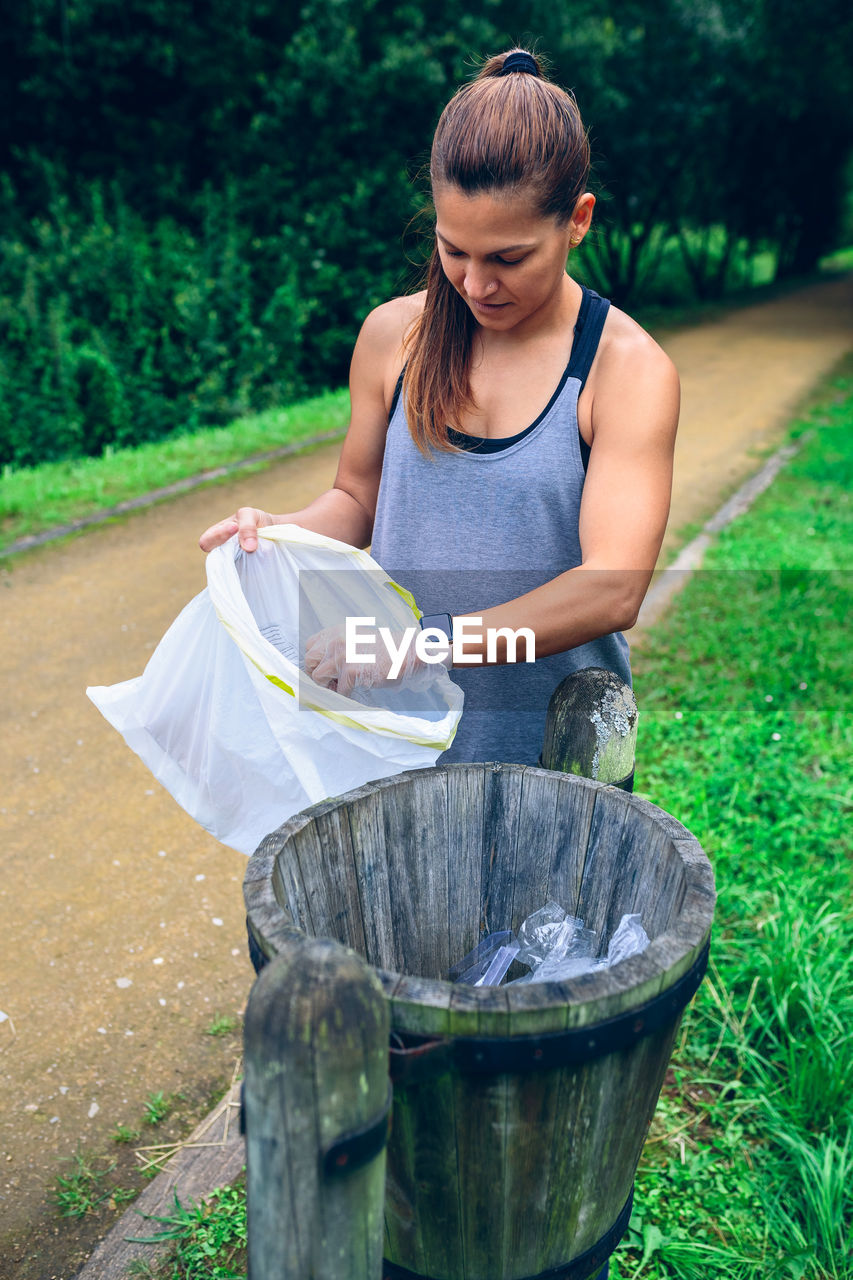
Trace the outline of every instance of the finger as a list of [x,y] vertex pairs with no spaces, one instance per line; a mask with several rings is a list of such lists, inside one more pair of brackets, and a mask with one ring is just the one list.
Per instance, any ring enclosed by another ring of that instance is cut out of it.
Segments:
[[306,653],[311,650],[325,649],[327,640],[332,633],[331,629],[327,628],[313,633],[306,639],[305,644]]
[[225,542],[237,532],[238,524],[236,514],[223,520],[208,528],[199,538],[199,546],[206,553]]
[[326,656],[325,646],[317,645],[306,650],[304,664],[305,669],[309,675],[313,676],[314,671]]
[[306,642],[305,653],[305,665],[310,673],[325,658],[329,657],[332,652],[327,641],[327,633],[321,632],[316,634]]
[[358,683],[358,669],[351,666],[345,666],[341,671],[338,677],[337,684],[337,692],[346,697],[350,697]]
[[313,681],[323,687],[329,687],[332,681],[338,680],[338,672],[337,665],[325,656],[322,661],[315,666],[314,670],[310,672]]
[[262,514],[258,509],[250,508],[239,508],[236,514],[237,524],[240,545],[244,551],[251,552],[256,550],[258,545],[258,528]]

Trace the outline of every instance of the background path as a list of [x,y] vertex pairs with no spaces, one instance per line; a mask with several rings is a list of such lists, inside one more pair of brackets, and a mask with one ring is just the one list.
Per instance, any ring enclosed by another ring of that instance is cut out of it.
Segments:
[[[201,529],[245,501],[276,510],[299,507],[332,481],[338,450],[335,445],[212,489],[204,489],[68,541],[13,559],[0,572],[0,677],[4,693],[0,714],[0,828],[3,834],[0,886],[0,1008],[10,1019],[0,1023],[0,1275],[54,1275],[22,1264],[39,1239],[48,1255],[56,1223],[45,1198],[62,1158],[84,1147],[104,1147],[117,1124],[138,1125],[149,1091],[202,1090],[231,1075],[235,1048],[205,1034],[215,1015],[240,1011],[253,978],[247,958],[240,886],[246,859],[220,845],[182,813],[84,696],[88,684],[109,684],[136,675],[181,607],[205,585],[203,557],[195,545]],[[813,386],[853,347],[853,280],[852,276],[821,283],[686,330],[656,335],[681,371],[683,402],[668,549],[677,545],[679,530],[710,515],[774,444]]]

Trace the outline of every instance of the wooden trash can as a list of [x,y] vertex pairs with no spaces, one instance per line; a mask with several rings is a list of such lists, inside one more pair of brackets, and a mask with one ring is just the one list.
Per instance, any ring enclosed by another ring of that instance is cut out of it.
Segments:
[[[682,1015],[705,970],[714,902],[712,868],[695,838],[666,812],[619,789],[566,774],[517,765],[469,764],[414,771],[365,786],[299,813],[264,840],[250,861],[244,883],[250,929],[268,957],[292,926],[348,944],[375,967],[390,1005],[393,1108],[387,1158],[385,1280],[584,1280],[598,1272],[628,1225],[635,1171]],[[624,913],[639,913],[651,943],[643,955],[570,981],[477,989],[444,981],[447,972],[486,932],[516,927],[551,898],[608,940]]]

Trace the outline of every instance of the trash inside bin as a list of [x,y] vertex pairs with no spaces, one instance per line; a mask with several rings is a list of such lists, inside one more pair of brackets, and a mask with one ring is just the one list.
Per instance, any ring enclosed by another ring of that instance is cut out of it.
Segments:
[[452,967],[448,976],[450,980],[476,985],[499,985],[514,962],[529,971],[511,981],[518,982],[553,980],[558,981],[618,963],[645,949],[649,941],[638,914],[625,914],[602,955],[597,953],[599,940],[594,931],[586,928],[582,920],[568,915],[558,904],[551,902],[526,919],[519,928],[518,939],[510,929],[486,935],[474,950]]
[[[635,1171],[683,1011],[705,972],[714,901],[712,869],[696,839],[666,812],[623,791],[569,775],[515,765],[466,764],[419,771],[372,783],[296,815],[264,840],[249,862],[244,887],[251,931],[266,955],[274,955],[293,924],[315,936],[332,936],[362,954],[377,970],[392,1009],[390,1058],[394,1095],[387,1168],[385,1276],[390,1280],[516,1280],[563,1276],[581,1280],[598,1272],[628,1225]],[[604,949],[624,914],[640,913],[651,943],[640,955],[570,980],[478,987],[444,980],[452,965],[490,932],[514,929],[551,898],[595,931]]]

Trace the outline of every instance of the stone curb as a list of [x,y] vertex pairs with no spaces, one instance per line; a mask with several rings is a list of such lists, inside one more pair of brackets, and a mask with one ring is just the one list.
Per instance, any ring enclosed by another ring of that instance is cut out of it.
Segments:
[[642,604],[636,626],[636,630],[645,630],[659,620],[674,598],[683,588],[703,562],[704,556],[716,534],[749,509],[757,497],[767,489],[783,466],[799,451],[805,441],[812,438],[814,432],[807,432],[796,441],[785,445],[775,451],[758,472],[745,481],[705,524],[702,530],[679,552],[674,561],[657,575]]
[[135,498],[121,502],[106,510],[55,527],[38,534],[24,536],[0,551],[0,558],[38,547],[72,534],[106,522],[118,516],[145,509],[160,502],[229,476],[247,468],[297,455],[312,447],[342,439],[343,431],[330,431],[228,464],[188,477]]

